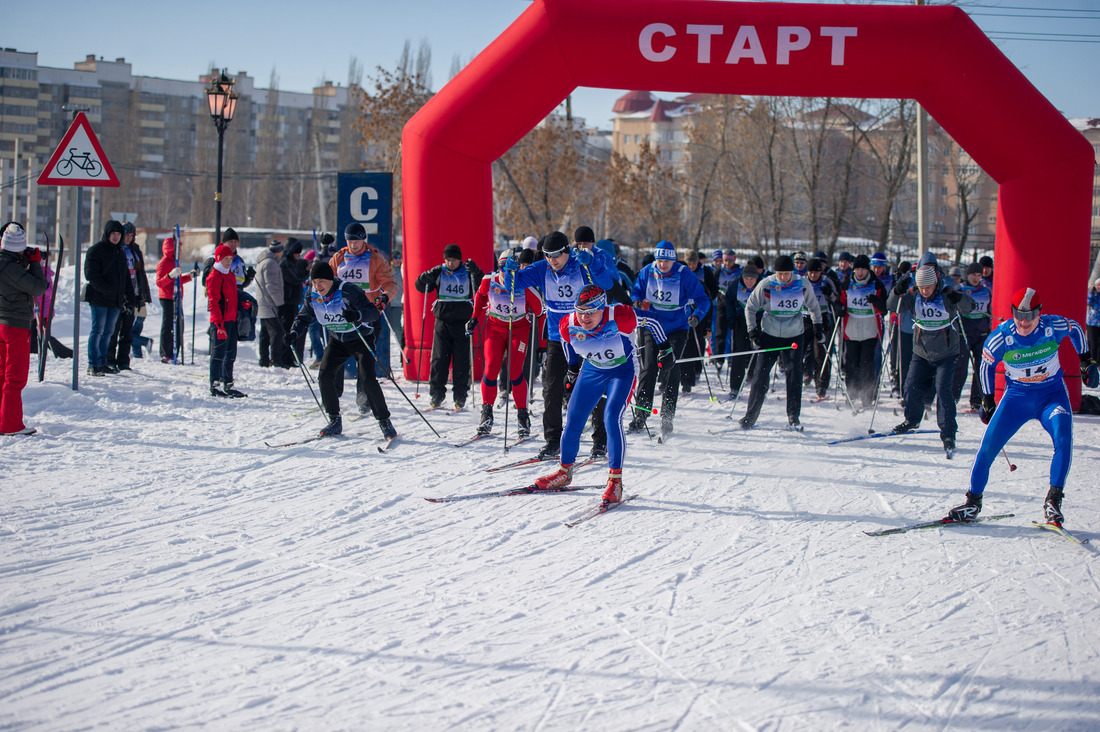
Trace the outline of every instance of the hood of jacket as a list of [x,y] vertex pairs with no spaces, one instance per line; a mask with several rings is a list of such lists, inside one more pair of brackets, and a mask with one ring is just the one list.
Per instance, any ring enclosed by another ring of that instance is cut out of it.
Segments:
[[162,244],[162,253],[164,257],[173,258],[175,257],[176,251],[175,240],[170,237],[164,240]]
[[124,233],[124,228],[121,222],[112,219],[107,221],[104,227],[103,240],[109,240],[109,237],[112,232],[117,232],[122,236]]

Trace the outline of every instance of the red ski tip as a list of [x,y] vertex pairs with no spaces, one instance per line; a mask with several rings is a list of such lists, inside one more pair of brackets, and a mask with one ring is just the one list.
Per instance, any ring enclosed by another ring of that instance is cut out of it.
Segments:
[[652,408],[652,414],[654,414],[654,415],[658,414],[658,409],[654,408],[653,410]]
[[798,345],[797,342],[793,342],[791,346],[791,347],[793,350],[797,350],[798,349]]

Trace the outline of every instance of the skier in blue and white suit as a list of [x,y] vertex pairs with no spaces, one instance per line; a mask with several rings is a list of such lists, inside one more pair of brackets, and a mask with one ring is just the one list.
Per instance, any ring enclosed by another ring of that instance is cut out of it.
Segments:
[[683,355],[690,328],[695,328],[710,309],[710,300],[696,275],[685,265],[677,261],[674,247],[669,241],[660,241],[655,250],[655,261],[642,268],[633,286],[631,296],[635,308],[645,310],[659,321],[669,339],[664,343],[658,342],[648,330],[642,330],[640,338],[640,373],[635,411],[627,432],[637,432],[643,430],[652,405],[659,369],[664,379],[661,413],[661,429],[664,434],[672,433],[680,382],[678,359]]
[[572,314],[560,320],[559,333],[568,363],[567,383],[572,392],[561,442],[560,464],[557,470],[536,480],[535,487],[540,490],[559,490],[570,483],[582,430],[594,406],[606,394],[607,402],[604,412],[604,423],[608,438],[609,477],[603,499],[605,503],[620,501],[622,496],[622,470],[625,448],[622,418],[635,382],[638,366],[633,334],[643,327],[656,341],[665,342],[667,337],[658,320],[648,313],[623,305],[607,305],[606,296],[598,286],[588,285],[581,291]]
[[[559,322],[565,316],[571,314],[581,289],[588,284],[595,284],[604,290],[610,289],[617,279],[617,271],[608,271],[591,251],[581,250],[570,251],[568,236],[556,231],[547,236],[542,247],[546,258],[520,270],[516,257],[511,257],[502,265],[505,271],[514,273],[513,277],[505,278],[517,292],[530,287],[540,288],[546,305],[548,341],[543,388],[544,405],[543,424],[545,443],[538,454],[541,460],[559,455],[565,388],[566,361],[559,331]],[[601,437],[602,426],[598,426],[593,438],[594,442]]]
[[[953,521],[973,520],[980,511],[991,464],[1009,439],[1028,421],[1037,419],[1053,440],[1054,450],[1050,471],[1050,486],[1044,505],[1046,521],[1060,526],[1063,520],[1061,504],[1072,455],[1072,411],[1058,356],[1059,344],[1067,337],[1080,357],[1081,377],[1087,386],[1094,389],[1100,381],[1097,365],[1087,354],[1084,331],[1075,320],[1056,315],[1041,315],[1041,298],[1033,288],[1022,288],[1012,298],[1012,319],[995,328],[986,340],[982,356],[981,381],[984,394],[981,412],[982,421],[988,425],[972,469],[965,503],[950,510],[947,518]],[[997,362],[1004,362],[1005,390],[998,406],[993,398]]]

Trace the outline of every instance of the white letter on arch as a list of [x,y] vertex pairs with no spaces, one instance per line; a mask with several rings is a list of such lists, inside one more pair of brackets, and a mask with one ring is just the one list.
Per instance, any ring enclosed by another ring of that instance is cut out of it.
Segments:
[[755,26],[740,26],[726,60],[726,64],[736,64],[743,58],[748,58],[758,65],[767,63]]
[[845,41],[846,37],[855,37],[857,34],[857,27],[823,27],[820,29],[822,37],[832,37],[831,65],[836,66],[844,65]]
[[687,33],[699,36],[697,59],[698,63],[709,63],[711,59],[711,37],[714,35],[721,35],[723,31],[723,25],[699,25],[689,24],[686,28]]
[[[350,198],[351,210],[350,212],[353,219],[360,222],[365,222],[374,219],[378,214],[378,208],[368,208],[364,210],[363,199],[378,200],[378,192],[372,187],[367,186],[355,188],[352,192]],[[378,223],[365,224],[365,228],[368,234],[374,233],[378,233]]]
[[677,49],[667,43],[661,52],[656,51],[653,46],[653,37],[658,34],[668,37],[674,36],[676,32],[670,25],[662,23],[652,23],[643,28],[639,37],[639,49],[642,55],[647,61],[662,62],[670,60]]
[[811,34],[807,28],[796,26],[779,26],[778,31],[776,61],[777,65],[790,65],[790,52],[805,49],[810,43]]

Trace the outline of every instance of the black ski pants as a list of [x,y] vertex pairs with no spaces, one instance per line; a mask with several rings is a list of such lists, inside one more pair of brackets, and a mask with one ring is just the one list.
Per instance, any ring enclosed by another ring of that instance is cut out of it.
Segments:
[[[781,354],[786,354],[788,351],[770,351],[754,354],[753,367],[749,375],[751,386],[745,419],[750,426],[756,423],[770,386],[770,374]],[[788,359],[785,375],[786,383],[786,412],[789,420],[796,420],[800,419],[802,384],[802,359],[797,357]],[[790,346],[792,338],[779,338],[764,332],[761,336],[761,346],[765,349]]]
[[919,425],[923,418],[925,405],[931,401],[931,394],[935,394],[937,405],[937,420],[941,438],[954,438],[957,432],[956,407],[952,392],[954,373],[958,356],[954,355],[932,362],[914,354],[909,366],[905,388],[906,399],[904,412],[906,421]]
[[860,400],[863,407],[870,407],[874,400],[876,383],[875,372],[875,354],[879,348],[879,338],[874,338],[858,341],[844,340],[844,369],[845,381],[849,396],[853,404]]
[[446,386],[449,369],[451,373],[453,395],[455,403],[465,403],[470,389],[470,339],[465,333],[465,322],[454,322],[437,319],[434,326],[429,378],[429,394],[432,402],[442,402],[446,394]]
[[[173,340],[173,313],[174,307],[172,298],[159,298],[162,312],[160,335],[160,355],[162,359],[172,359],[174,355]],[[178,313],[176,334],[177,334],[176,344],[182,355],[183,333],[183,315],[182,311]]]
[[638,416],[642,416],[651,411],[654,399],[655,387],[659,376],[663,382],[661,410],[662,424],[671,424],[676,412],[680,380],[680,367],[676,356],[683,357],[690,330],[683,330],[667,333],[668,341],[664,344],[657,344],[651,332],[647,329],[640,329],[641,333],[639,347],[640,368],[636,398],[636,405],[639,409]]
[[[357,366],[357,406],[363,403],[363,412],[368,405],[374,417],[379,420],[388,419],[390,415],[382,390],[375,373],[375,359],[371,352],[358,337],[346,341],[334,336],[330,336],[319,365],[318,380],[322,404],[327,414],[337,416],[340,412],[340,400],[343,390],[344,364],[350,358],[355,358]],[[373,349],[372,338],[374,334],[365,337]]]

